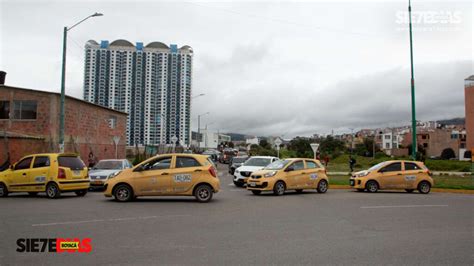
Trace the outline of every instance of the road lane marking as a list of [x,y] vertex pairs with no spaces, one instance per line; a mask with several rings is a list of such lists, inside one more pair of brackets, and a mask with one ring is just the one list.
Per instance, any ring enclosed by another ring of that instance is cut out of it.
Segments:
[[161,216],[153,216],[131,217],[118,218],[106,219],[96,219],[92,220],[74,221],[60,222],[52,223],[32,224],[33,227],[49,226],[64,225],[79,224],[88,223],[109,222],[125,221],[136,220],[142,220],[151,219],[177,217],[187,217],[192,215],[163,215]]
[[426,207],[448,207],[448,205],[394,205],[390,206],[362,206],[359,208],[364,209],[370,209],[387,208],[409,208]]

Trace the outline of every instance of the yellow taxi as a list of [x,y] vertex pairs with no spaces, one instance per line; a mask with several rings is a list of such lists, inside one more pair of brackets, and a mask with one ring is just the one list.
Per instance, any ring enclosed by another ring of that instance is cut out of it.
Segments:
[[429,170],[422,162],[414,161],[393,160],[380,163],[367,170],[354,173],[350,179],[350,186],[361,192],[365,190],[373,193],[383,189],[403,189],[410,193],[416,190],[423,194],[428,194],[434,183]]
[[9,193],[20,192],[27,192],[31,195],[35,195],[41,192],[46,192],[47,198],[59,198],[62,192],[74,192],[79,196],[85,196],[88,190],[89,184],[88,169],[77,154],[55,153],[49,153],[45,154],[36,154],[25,156],[11,166],[7,170],[0,172],[0,197],[6,197]]
[[247,190],[251,190],[253,194],[258,195],[263,191],[273,191],[274,194],[278,196],[284,194],[286,190],[296,190],[296,192],[301,193],[305,189],[315,189],[320,193],[325,193],[328,188],[328,178],[326,174],[325,169],[319,161],[317,160],[301,158],[290,158],[288,159],[275,161],[263,169],[253,173],[247,181]]
[[204,155],[190,154],[163,154],[151,158],[130,169],[126,169],[112,176],[110,176],[105,185],[106,189],[104,193],[106,197],[113,197],[120,202],[130,201],[140,196],[194,196],[198,202],[207,202],[211,200],[214,193],[218,192],[220,188],[220,182],[217,176],[217,171],[213,163],[208,156]]

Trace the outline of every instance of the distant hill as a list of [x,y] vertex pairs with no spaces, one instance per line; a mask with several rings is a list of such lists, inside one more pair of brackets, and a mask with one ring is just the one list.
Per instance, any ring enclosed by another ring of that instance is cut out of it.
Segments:
[[235,133],[225,133],[223,134],[228,135],[230,136],[232,141],[245,141],[247,135],[243,134]]
[[436,121],[440,124],[447,125],[464,125],[465,123],[465,118],[455,118],[451,119],[442,120]]

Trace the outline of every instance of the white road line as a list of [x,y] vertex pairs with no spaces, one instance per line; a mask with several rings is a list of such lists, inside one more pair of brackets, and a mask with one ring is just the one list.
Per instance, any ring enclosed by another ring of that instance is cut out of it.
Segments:
[[36,224],[32,224],[33,227],[49,226],[62,225],[78,224],[87,223],[108,222],[124,221],[137,220],[153,219],[160,218],[179,217],[183,217],[192,216],[190,215],[164,215],[160,216],[152,216],[132,217],[117,218],[109,219],[98,219],[92,220],[74,221],[62,222],[50,223]]
[[235,184],[232,183],[228,184],[228,186],[235,186],[233,185]]
[[370,209],[387,208],[408,208],[425,207],[448,207],[448,205],[394,205],[390,206],[363,206],[359,208],[364,209]]

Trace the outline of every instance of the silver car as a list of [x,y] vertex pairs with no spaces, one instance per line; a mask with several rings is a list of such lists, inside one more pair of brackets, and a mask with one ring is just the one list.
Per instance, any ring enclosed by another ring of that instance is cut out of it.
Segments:
[[100,160],[93,168],[89,169],[90,188],[104,188],[105,181],[110,177],[116,175],[121,171],[125,169],[133,167],[133,165],[126,159],[108,159],[104,160]]

